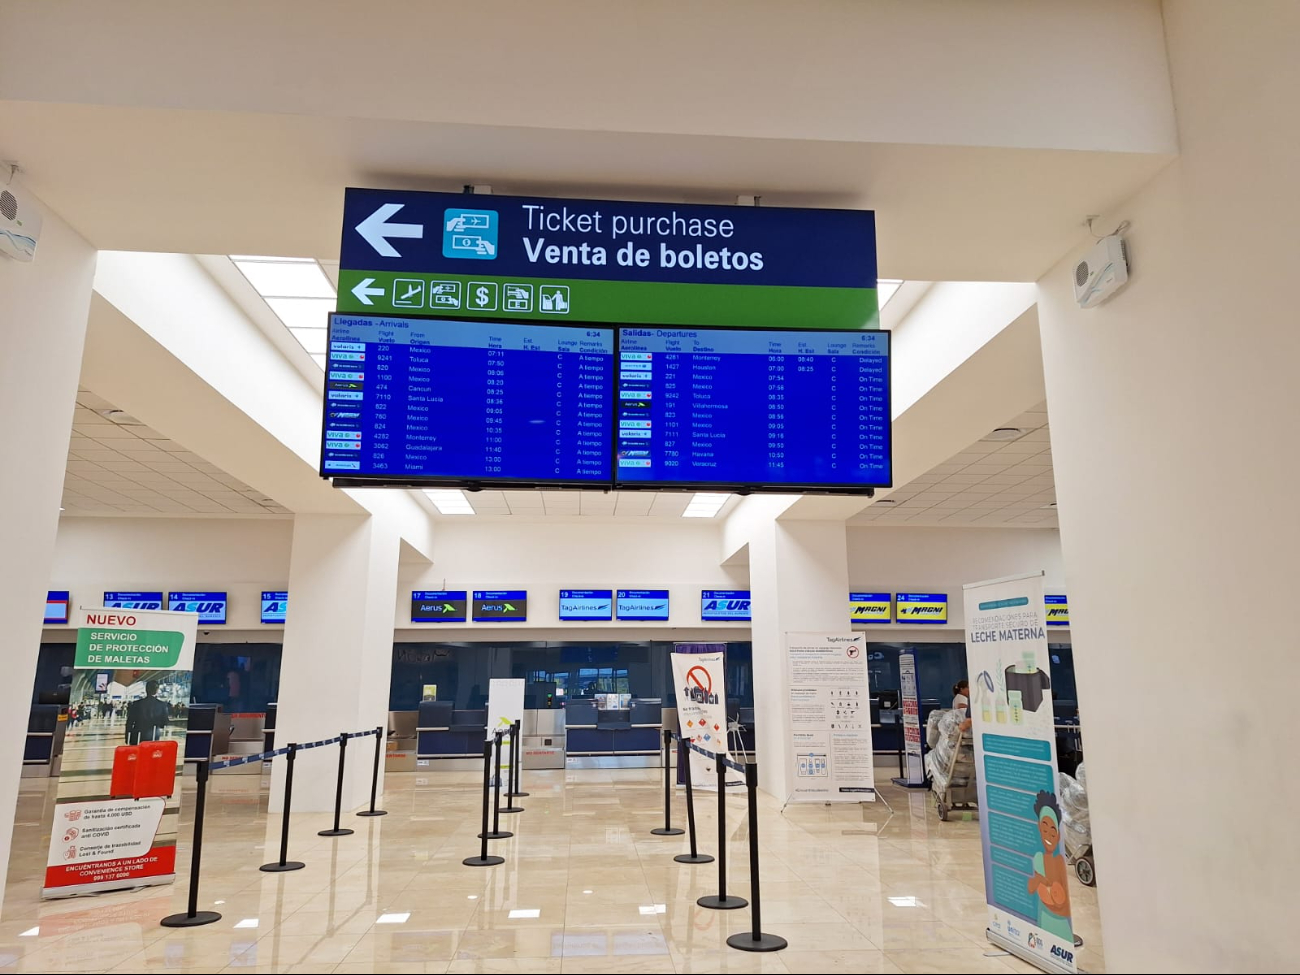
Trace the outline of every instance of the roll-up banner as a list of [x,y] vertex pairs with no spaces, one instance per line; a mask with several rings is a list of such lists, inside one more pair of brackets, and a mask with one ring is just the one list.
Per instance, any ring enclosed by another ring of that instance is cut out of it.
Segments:
[[488,738],[492,738],[497,730],[505,731],[502,743],[502,768],[508,768],[510,764],[511,730],[515,721],[522,722],[524,710],[525,679],[505,678],[491,678],[489,682],[489,690],[486,731]]
[[1057,796],[1057,762],[1042,572],[965,585],[965,608],[968,669],[976,697],[970,708],[976,757],[989,941],[1047,972],[1072,973],[1078,971],[1071,916],[1067,863],[1063,844],[1061,808]]
[[80,609],[77,615],[78,632],[64,750],[42,896],[51,898],[173,882],[180,789],[198,615],[191,613],[120,609]]
[[[728,731],[724,669],[725,643],[676,643],[671,657],[676,693],[679,734],[690,739],[693,744],[715,754],[728,754]],[[715,761],[691,748],[690,753],[692,784],[694,788],[716,789],[717,778]],[[726,780],[727,787],[743,786],[743,777],[729,769]]]
[[896,784],[912,788],[922,787],[926,783],[924,770],[916,653],[914,649],[899,652],[899,662],[901,691],[900,698],[902,718],[901,731],[906,759],[906,777],[902,780],[896,780]]
[[791,633],[786,634],[787,684],[789,690],[794,769],[791,802],[859,802],[876,799],[865,640],[853,633]]

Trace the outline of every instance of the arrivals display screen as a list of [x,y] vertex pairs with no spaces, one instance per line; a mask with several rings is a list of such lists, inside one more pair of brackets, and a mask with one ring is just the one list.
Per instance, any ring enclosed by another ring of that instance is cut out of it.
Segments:
[[611,478],[615,330],[603,327],[384,317],[336,314],[330,316],[321,473],[344,485],[353,479],[473,485],[482,482],[579,487],[610,484]]
[[898,593],[896,597],[896,623],[914,625],[921,624],[935,625],[947,623],[948,598],[946,593]]
[[467,591],[412,591],[411,622],[450,623],[465,623],[467,619]]
[[686,486],[848,492],[892,485],[889,332],[629,327],[619,329],[616,487]]
[[624,621],[668,621],[670,608],[669,589],[624,589],[617,592],[616,610],[618,619]]
[[44,622],[48,624],[65,624],[69,622],[69,615],[70,595],[69,591],[47,591],[47,601],[45,605]]
[[287,619],[287,607],[288,591],[261,591],[261,603],[260,620],[262,624],[285,624]]
[[747,590],[703,590],[701,596],[701,621],[744,622],[751,622],[751,593]]
[[126,591],[105,591],[103,604],[104,608],[113,608],[147,610],[161,610],[163,606],[163,593],[159,591],[130,592]]
[[221,625],[226,623],[227,613],[227,592],[169,592],[168,597],[169,611],[198,613],[200,624]]
[[474,622],[512,622],[527,621],[527,592],[523,590],[502,590],[490,591],[473,591],[472,613]]
[[613,590],[559,590],[559,620],[564,621],[608,621],[613,619]]

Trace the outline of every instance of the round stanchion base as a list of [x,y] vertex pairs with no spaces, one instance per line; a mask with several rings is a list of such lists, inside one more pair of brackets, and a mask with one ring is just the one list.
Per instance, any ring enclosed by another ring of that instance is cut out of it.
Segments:
[[768,933],[761,933],[756,940],[751,931],[732,935],[727,938],[727,943],[730,947],[744,951],[755,952],[771,952],[781,950],[788,946],[787,939]]
[[672,836],[683,835],[685,831],[681,829],[670,827],[669,828],[661,827],[650,830],[651,835],[664,836]]
[[362,817],[373,817],[384,816],[389,813],[385,810],[367,810],[356,813],[357,816]]
[[502,807],[499,811],[503,814],[512,814],[524,812],[524,807],[519,807],[511,805],[511,806]]
[[508,799],[527,797],[531,794],[524,791],[518,792],[509,792],[505,793],[505,797]]
[[719,910],[729,910],[745,908],[749,905],[746,899],[736,896],[727,896],[724,900],[717,895],[706,895],[697,899],[697,905],[705,908]]
[[338,829],[330,829],[318,831],[317,835],[326,837],[350,835],[354,834],[354,830],[346,828],[340,828]]
[[705,864],[714,862],[714,858],[706,854],[697,854],[693,855],[688,853],[675,856],[674,860],[679,863],[694,865],[699,864]]
[[284,863],[277,862],[260,865],[259,870],[263,872],[285,872],[298,870],[305,868],[305,863],[298,861],[288,861]]
[[200,926],[216,922],[223,916],[219,913],[212,911],[198,911],[193,916],[183,913],[175,914],[164,917],[159,923],[163,926],[177,928]]
[[490,840],[510,838],[515,834],[510,831],[497,830],[476,834],[479,839],[485,838]]
[[478,867],[483,867],[497,865],[504,863],[504,858],[499,856],[490,855],[485,857],[481,857],[477,856],[464,859],[462,863],[467,866]]

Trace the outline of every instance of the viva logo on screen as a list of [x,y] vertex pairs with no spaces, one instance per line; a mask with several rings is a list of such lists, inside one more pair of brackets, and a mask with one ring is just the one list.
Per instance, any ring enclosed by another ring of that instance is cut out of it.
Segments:
[[442,255],[447,258],[461,258],[475,260],[493,260],[497,257],[498,235],[498,213],[494,210],[482,210],[455,208],[445,208],[443,222]]

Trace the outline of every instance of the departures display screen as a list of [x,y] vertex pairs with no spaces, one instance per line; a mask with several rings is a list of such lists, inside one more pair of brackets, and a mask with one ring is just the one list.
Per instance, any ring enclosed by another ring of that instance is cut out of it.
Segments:
[[363,316],[335,314],[330,319],[321,471],[325,477],[469,483],[486,481],[585,487],[611,481],[614,362],[614,330],[598,327]]
[[859,489],[892,485],[889,336],[887,331],[744,330],[719,328],[622,328],[619,335],[617,467],[616,486],[697,485]]

